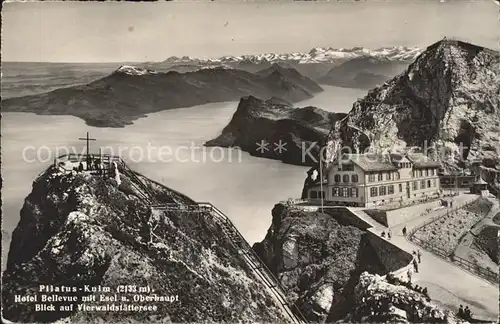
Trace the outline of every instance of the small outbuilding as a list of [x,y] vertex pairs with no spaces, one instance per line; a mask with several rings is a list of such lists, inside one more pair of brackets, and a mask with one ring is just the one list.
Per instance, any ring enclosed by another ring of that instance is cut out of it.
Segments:
[[470,189],[470,192],[473,194],[477,194],[483,196],[489,196],[488,183],[485,181],[480,177],[478,177],[478,181],[477,179],[473,184]]

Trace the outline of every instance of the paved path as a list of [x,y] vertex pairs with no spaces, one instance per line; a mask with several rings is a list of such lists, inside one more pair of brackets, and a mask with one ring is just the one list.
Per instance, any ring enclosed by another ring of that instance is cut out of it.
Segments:
[[[423,261],[419,265],[419,273],[413,273],[412,282],[421,286],[427,287],[433,303],[456,313],[460,304],[468,305],[475,318],[494,321],[498,321],[499,307],[499,294],[497,286],[466,271],[449,261],[444,260],[408,241],[402,234],[402,229],[405,225],[408,230],[418,227],[430,219],[446,212],[445,208],[435,210],[424,216],[417,215],[408,221],[390,227],[392,234],[391,243],[410,253],[420,249]],[[387,233],[387,228],[375,221],[360,208],[349,208],[353,213],[374,226],[369,231],[380,236],[383,231]],[[453,199],[453,208],[477,199],[477,195],[461,194],[459,196],[447,199]]]
[[[434,302],[453,311],[457,311],[460,304],[468,305],[477,318],[497,321],[498,317],[498,308],[499,298],[498,287],[462,269],[451,262],[446,261],[410,242],[402,234],[402,228],[406,225],[408,229],[416,227],[422,224],[428,219],[435,216],[438,213],[444,213],[440,210],[432,212],[426,216],[413,219],[405,223],[399,224],[391,228],[393,235],[391,242],[405,251],[410,252],[420,249],[422,256],[422,262],[419,266],[419,273],[413,273],[412,282],[419,285],[428,287],[429,293]],[[454,198],[454,207],[474,199],[478,196],[464,194]]]

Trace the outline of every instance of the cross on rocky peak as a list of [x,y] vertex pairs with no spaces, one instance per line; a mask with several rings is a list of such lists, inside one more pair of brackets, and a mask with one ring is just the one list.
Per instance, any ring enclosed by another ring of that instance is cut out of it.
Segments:
[[79,138],[79,140],[86,140],[86,151],[87,157],[90,153],[89,141],[96,141],[96,139],[92,138],[89,137],[89,132],[86,133],[86,138]]

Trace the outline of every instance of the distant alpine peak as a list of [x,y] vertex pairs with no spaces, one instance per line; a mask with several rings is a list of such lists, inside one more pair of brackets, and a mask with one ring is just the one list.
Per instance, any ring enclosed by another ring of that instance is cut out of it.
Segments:
[[121,65],[116,71],[116,72],[125,74],[130,75],[140,75],[157,74],[157,72],[152,70],[147,69],[133,66],[127,65]]
[[339,59],[350,59],[360,57],[367,57],[386,58],[392,60],[413,61],[423,50],[417,47],[397,46],[391,47],[384,47],[372,50],[364,47],[343,48],[335,49],[331,47],[327,48],[321,47],[312,48],[309,52],[277,53],[265,53],[252,55],[230,56],[225,56],[203,60],[189,57],[171,57],[164,61],[167,63],[177,63],[191,61],[195,61],[198,63],[220,63],[218,64],[243,62],[256,63],[263,63],[267,62],[272,63],[286,61],[292,61],[298,63],[325,63],[332,62]]

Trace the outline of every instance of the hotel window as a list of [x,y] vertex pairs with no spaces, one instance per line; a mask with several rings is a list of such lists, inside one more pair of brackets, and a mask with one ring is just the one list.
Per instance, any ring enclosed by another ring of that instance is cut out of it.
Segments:
[[340,175],[335,175],[334,178],[334,182],[338,183],[338,181],[339,183],[341,179]]
[[388,171],[388,173],[386,173],[386,180],[391,180],[391,175]]
[[431,186],[431,180],[427,180],[427,187],[430,188]]
[[426,187],[426,181],[425,180],[421,180],[421,189],[425,189]]
[[343,172],[344,171],[354,171],[354,165],[352,164],[342,164],[341,168]]
[[342,188],[342,196],[345,197],[349,197],[348,194],[348,189],[350,188]]
[[354,174],[356,175],[352,175],[351,177],[351,181],[355,183],[357,183],[359,180],[358,175]]
[[311,191],[310,194],[310,198],[314,199],[317,198],[317,192],[315,191]]
[[384,186],[380,186],[379,189],[379,195],[381,196],[386,195],[386,187]]
[[400,179],[400,175],[399,172],[396,172],[395,175],[395,179],[398,180]]
[[415,181],[413,183],[413,190],[418,190],[418,183],[419,182]]
[[343,175],[343,182],[349,182],[349,175]]
[[388,188],[388,194],[391,195],[389,194],[394,194],[394,185],[389,185]]
[[418,170],[418,176],[421,177],[422,177],[422,170]]
[[377,187],[371,187],[370,190],[370,196],[372,197],[376,197],[377,195]]
[[351,196],[354,197],[358,197],[358,189],[356,188],[351,188]]
[[368,177],[368,181],[371,182],[375,182],[375,174],[369,174]]
[[380,173],[378,175],[378,181],[382,181],[383,179],[383,175],[384,174]]
[[400,182],[399,187],[399,192],[402,192],[402,185]]
[[432,186],[435,187],[436,187],[436,179],[433,179],[432,182]]
[[338,187],[334,187],[333,190],[333,195],[334,197],[338,197],[339,195],[339,189]]
[[427,169],[425,169],[425,176],[429,176],[429,170]]

